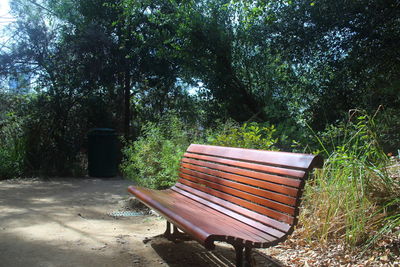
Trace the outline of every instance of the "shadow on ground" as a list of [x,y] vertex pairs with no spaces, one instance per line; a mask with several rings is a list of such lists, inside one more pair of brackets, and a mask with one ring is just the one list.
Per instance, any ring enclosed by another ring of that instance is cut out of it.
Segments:
[[[158,236],[151,239],[150,243],[152,247],[168,266],[173,267],[189,266],[194,267],[235,267],[235,251],[231,246],[225,243],[217,243],[215,250],[208,251],[196,241],[174,242],[168,241],[164,238]],[[285,266],[276,260],[259,253],[255,250],[252,254],[252,258],[254,266],[277,267]]]

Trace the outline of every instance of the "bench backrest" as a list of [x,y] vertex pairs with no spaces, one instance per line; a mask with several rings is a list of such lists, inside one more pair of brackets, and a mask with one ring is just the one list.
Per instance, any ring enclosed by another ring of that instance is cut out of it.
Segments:
[[297,222],[298,208],[305,180],[314,167],[322,167],[322,158],[316,155],[270,151],[191,144],[187,150],[181,162],[180,178],[175,186],[178,190],[183,190],[195,194],[221,206],[240,214],[251,218],[285,232],[290,230]]

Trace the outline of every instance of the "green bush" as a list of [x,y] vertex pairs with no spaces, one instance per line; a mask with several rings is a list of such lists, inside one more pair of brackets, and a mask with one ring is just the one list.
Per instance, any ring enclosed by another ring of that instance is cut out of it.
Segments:
[[150,188],[157,189],[163,189],[172,186],[178,178],[179,163],[182,156],[189,144],[188,138],[188,134],[183,124],[176,115],[169,115],[161,119],[162,120],[157,124],[149,121],[142,129],[142,135],[134,142],[127,143],[123,149],[124,158],[121,167],[124,176],[134,181],[139,185]]
[[207,143],[213,145],[247,148],[257,149],[274,150],[278,149],[275,146],[279,139],[274,137],[276,130],[274,126],[265,126],[261,124],[254,122],[250,123],[246,123],[240,126],[238,123],[232,121],[228,121],[214,132],[209,132],[207,136]]
[[275,130],[274,126],[265,126],[255,123],[245,124],[241,126],[233,121],[228,121],[215,131],[208,130],[200,132],[193,127],[185,127],[183,123],[177,116],[172,114],[164,117],[158,123],[148,122],[142,129],[142,134],[136,141],[132,142],[126,143],[122,151],[124,156],[123,162],[120,166],[124,176],[134,181],[139,185],[150,188],[159,189],[167,188],[173,185],[176,181],[178,177],[178,171],[181,157],[190,143],[204,143],[203,139],[206,139],[208,144],[215,145],[260,149],[276,149],[275,144],[278,139],[273,137]]
[[73,107],[63,106],[60,100],[52,97],[46,93],[36,93],[24,95],[0,92],[0,178],[8,178],[18,176],[69,176],[73,175],[81,176],[85,174],[84,161],[82,146],[88,130],[90,126],[82,111],[87,106],[75,101]]
[[386,153],[400,156],[399,154],[400,150],[400,115],[399,110],[395,109],[391,109],[389,108],[377,113],[375,121],[377,125],[376,126],[379,140],[383,148]]
[[0,179],[5,179],[18,177],[22,175],[24,171],[24,166],[26,146],[23,128],[23,119],[14,115],[13,113],[8,113],[5,117],[1,122],[0,131]]

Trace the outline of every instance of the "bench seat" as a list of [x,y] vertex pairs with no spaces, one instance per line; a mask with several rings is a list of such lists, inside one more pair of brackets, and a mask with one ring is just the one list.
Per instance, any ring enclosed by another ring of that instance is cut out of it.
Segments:
[[[200,197],[201,191],[190,193],[175,186],[171,189],[158,191],[137,187],[130,187],[129,191],[144,203],[166,217],[172,223],[182,230],[190,235],[209,250],[214,248],[213,241],[227,241],[232,240],[250,246],[258,248],[267,247],[278,242],[286,233],[264,224],[250,217],[246,217],[236,212],[218,204],[207,198],[206,194]],[[282,224],[282,228],[289,230],[290,226],[286,224]],[[230,207],[240,209],[240,206],[233,205]],[[254,214],[255,217],[260,214]]]
[[246,249],[246,261],[249,262],[249,256],[251,248],[264,248],[272,246],[286,239],[292,232],[297,221],[300,202],[305,180],[314,167],[322,167],[322,160],[319,156],[304,154],[212,146],[192,144],[182,158],[178,181],[171,189],[161,190],[153,190],[135,186],[131,186],[127,189],[138,199],[151,208],[155,210],[167,219],[167,235],[171,223],[178,228],[199,242],[207,249],[214,249],[214,241],[224,241],[235,246],[237,265],[241,267],[243,249]]

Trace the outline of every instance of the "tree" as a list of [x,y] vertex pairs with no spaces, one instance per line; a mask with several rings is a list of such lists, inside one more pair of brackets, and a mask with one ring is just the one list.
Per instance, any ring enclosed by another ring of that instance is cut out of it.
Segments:
[[[200,82],[210,91],[209,99],[219,111],[223,118],[231,117],[238,121],[273,119],[265,108],[267,104],[276,103],[272,96],[275,89],[270,86],[265,86],[273,80],[270,74],[266,78],[261,74],[263,81],[255,82],[254,76],[250,77],[249,73],[261,67],[261,72],[272,74],[278,67],[273,58],[269,58],[265,48],[260,51],[255,44],[254,31],[247,33],[242,21],[237,21],[235,10],[229,7],[229,1],[184,1],[175,3],[175,12],[166,18],[162,17],[163,21],[175,21],[176,34],[170,41],[174,50],[175,59],[181,67],[179,76],[187,82],[196,85]],[[270,63],[269,67],[275,68],[265,71],[264,61],[252,61],[260,55]]]
[[[400,93],[398,89],[400,68],[400,59],[397,45],[400,41],[400,31],[398,18],[400,14],[400,7],[398,1],[383,1],[379,0],[359,1],[302,1],[255,1],[253,8],[247,7],[247,17],[252,25],[258,25],[262,28],[263,36],[269,40],[273,53],[281,55],[295,70],[298,78],[296,82],[304,85],[300,92],[309,98],[308,103],[305,107],[312,115],[312,124],[322,129],[326,123],[333,122],[342,117],[344,113],[353,108],[362,108],[375,111],[379,105],[392,106],[399,106]],[[293,94],[297,98],[299,94]]]

